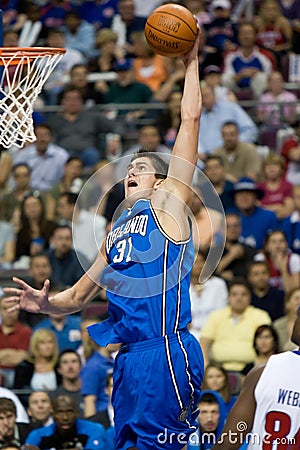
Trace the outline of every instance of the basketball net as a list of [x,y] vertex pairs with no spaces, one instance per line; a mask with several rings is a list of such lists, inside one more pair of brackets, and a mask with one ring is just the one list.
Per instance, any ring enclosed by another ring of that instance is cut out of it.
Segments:
[[5,149],[13,145],[22,148],[26,142],[34,142],[36,139],[34,132],[34,125],[32,116],[33,112],[34,103],[41,92],[44,84],[47,79],[64,54],[66,50],[58,48],[41,48],[33,47],[29,48],[7,47],[0,47],[0,143]]

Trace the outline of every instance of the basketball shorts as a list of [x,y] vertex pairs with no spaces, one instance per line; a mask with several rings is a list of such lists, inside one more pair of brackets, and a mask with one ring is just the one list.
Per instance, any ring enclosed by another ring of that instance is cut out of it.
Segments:
[[123,346],[116,358],[114,369],[114,389],[112,399],[115,415],[116,449],[127,449],[131,447],[136,447],[140,450],[163,449],[181,450],[186,444],[189,437],[197,428],[198,404],[204,369],[203,357],[199,342],[187,331],[182,331],[168,336],[156,338]]

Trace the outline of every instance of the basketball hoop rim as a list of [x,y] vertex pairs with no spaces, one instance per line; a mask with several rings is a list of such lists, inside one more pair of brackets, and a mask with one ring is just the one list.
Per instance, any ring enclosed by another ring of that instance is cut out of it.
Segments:
[[15,63],[22,61],[22,59],[27,57],[31,59],[34,59],[39,57],[54,56],[59,54],[62,55],[66,53],[66,49],[62,48],[44,47],[0,47],[0,66],[3,64],[2,58],[12,58]]

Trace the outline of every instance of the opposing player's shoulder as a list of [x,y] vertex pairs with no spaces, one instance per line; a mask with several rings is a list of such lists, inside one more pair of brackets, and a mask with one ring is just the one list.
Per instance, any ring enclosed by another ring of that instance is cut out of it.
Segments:
[[247,374],[247,375],[244,381],[244,386],[243,384],[244,389],[249,390],[254,390],[266,366],[266,364],[261,364],[256,366]]

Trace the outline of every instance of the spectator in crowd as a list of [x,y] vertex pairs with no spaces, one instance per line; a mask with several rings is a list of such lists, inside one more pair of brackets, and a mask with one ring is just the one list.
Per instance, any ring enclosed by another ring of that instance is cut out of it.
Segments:
[[84,402],[83,397],[81,391],[81,383],[79,375],[81,370],[81,361],[80,357],[76,351],[72,349],[64,349],[60,354],[58,359],[57,370],[61,377],[61,383],[55,391],[51,392],[51,397],[54,399],[61,395],[66,395],[73,398],[78,408],[79,417],[84,418]]
[[256,255],[255,260],[259,261],[261,260],[266,261],[270,271],[270,279],[269,279],[271,286],[282,289],[286,292],[293,288],[300,287],[300,255],[291,252],[288,247],[284,233],[280,230],[273,230],[267,234],[262,252]]
[[230,18],[231,12],[231,2],[228,0],[213,0],[211,5],[212,15],[212,20],[207,24],[204,27],[207,33],[207,45],[211,47],[215,48],[223,53],[227,51],[234,50],[236,47],[236,40],[234,27],[232,23]]
[[224,101],[217,101],[213,88],[207,85],[202,88],[203,108],[200,124],[200,128],[205,130],[205,133],[199,134],[199,147],[198,147],[201,159],[205,159],[205,155],[210,153],[223,144],[222,133],[222,127],[224,123],[229,121],[236,123],[239,133],[239,139],[243,142],[255,142],[257,137],[257,127],[249,116],[237,103]]
[[92,24],[96,30],[111,26],[112,20],[117,11],[118,0],[106,0],[104,3],[92,2],[89,0],[82,0],[79,5],[79,9],[80,17],[84,20]]
[[257,31],[257,44],[272,51],[277,55],[280,62],[280,56],[287,53],[291,49],[292,33],[292,28],[288,20],[282,14],[278,0],[264,0],[260,8],[258,16],[255,19],[255,24]]
[[275,212],[278,219],[281,220],[285,218],[291,214],[293,210],[294,204],[292,197],[292,184],[287,181],[284,176],[284,172],[285,168],[284,161],[278,154],[270,153],[264,160],[262,166],[263,181],[257,185],[258,187],[263,190],[264,194],[260,202],[264,208]]
[[145,33],[141,30],[132,33],[131,38],[133,45],[134,58],[133,61],[133,70],[136,81],[146,84],[150,88],[152,92],[157,92],[160,87],[168,77],[171,68],[171,64],[169,59],[155,53],[155,51],[150,48],[146,40]]
[[226,407],[228,413],[236,400],[236,396],[232,394],[232,390],[228,373],[221,365],[217,364],[208,364],[205,369],[202,387],[203,390],[212,390],[218,392],[224,400]]
[[124,199],[124,188],[123,183],[116,183],[114,169],[114,164],[108,163],[108,160],[101,160],[94,168],[94,172],[87,183],[85,185],[80,194],[80,203],[82,207],[90,212],[104,217],[107,221],[106,229],[108,229],[113,218],[113,216],[118,207]]
[[222,85],[222,81],[221,72],[222,74],[220,67],[216,65],[210,65],[205,67],[203,71],[203,75],[204,81],[209,86],[213,87],[216,97],[217,101],[232,101],[236,102],[237,99],[234,93],[226,87]]
[[[56,226],[51,237],[51,247],[48,251],[47,254],[49,258],[52,270],[52,278],[55,284],[65,286],[72,286],[84,274],[84,270],[73,247],[72,232],[72,228],[66,224]],[[85,259],[84,255],[80,255],[80,261]],[[85,266],[86,266],[90,263],[86,259]]]
[[275,129],[284,124],[295,124],[297,112],[297,96],[292,92],[284,89],[284,81],[283,76],[280,71],[275,71],[268,75],[268,90],[262,94],[259,100],[257,112],[257,119],[268,127],[261,130]]
[[[79,260],[84,269],[88,269],[85,265],[86,258],[91,263],[97,255],[99,250],[101,247],[105,234],[106,221],[104,217],[93,213],[79,207],[78,194],[68,193],[61,194],[58,202],[57,211],[60,220],[66,221],[72,227],[73,233],[73,242],[75,250],[81,253],[76,253]],[[80,259],[80,254],[84,255],[85,259]]]
[[27,436],[26,443],[37,446],[40,450],[53,449],[59,450],[65,447],[66,441],[71,449],[79,448],[89,450],[105,450],[105,431],[102,425],[76,418],[78,417],[77,407],[74,399],[65,395],[63,395],[56,398],[53,403],[53,415],[54,423],[47,427],[43,427],[33,431]]
[[0,397],[2,398],[6,398],[11,399],[14,403],[16,407],[16,413],[17,411],[16,418],[16,422],[18,422],[29,423],[29,419],[25,409],[17,395],[12,392],[12,390],[5,388],[1,386],[0,389]]
[[24,444],[27,436],[29,432],[29,427],[28,423],[16,423],[16,417],[17,413],[15,404],[11,399],[5,398],[0,398],[0,448],[6,448],[6,445],[19,445]]
[[100,160],[102,147],[101,142],[101,138],[104,133],[113,131],[113,123],[107,119],[101,114],[96,111],[88,111],[84,110],[84,101],[81,92],[78,88],[74,88],[71,86],[63,90],[61,102],[62,111],[55,114],[49,118],[48,122],[54,136],[54,140],[56,144],[67,149],[70,155],[79,157],[82,159],[84,166],[91,166]]
[[24,198],[25,193],[30,190],[30,173],[31,171],[29,166],[26,162],[12,166],[11,173],[13,179],[14,187],[10,192],[4,193],[0,201],[0,205],[2,206],[1,216],[4,220],[8,221],[12,221],[14,214],[18,214],[22,202]]
[[50,395],[45,391],[33,391],[28,398],[28,405],[27,409],[30,420],[30,431],[37,428],[48,426],[53,423],[53,416],[52,418],[53,410]]
[[69,1],[63,2],[55,0],[51,0],[48,2],[42,3],[43,7],[41,9],[41,18],[43,25],[47,28],[59,28],[63,26],[65,21],[66,14],[71,8]]
[[294,254],[295,253],[300,254],[300,186],[293,186],[293,192],[292,196],[294,204],[294,210],[291,215],[284,219],[282,223],[282,230],[284,231],[286,239],[288,243],[288,246]]
[[4,302],[5,295],[0,296],[0,313],[1,317],[0,334],[0,363],[1,375],[4,379],[4,386],[8,388],[13,388],[15,367],[28,355],[30,338],[32,333],[31,329],[27,326],[21,324],[19,320],[19,310],[9,314],[7,306]]
[[100,411],[102,411],[108,407],[108,395],[105,388],[106,386],[106,379],[109,371],[113,369],[114,362],[112,358],[110,350],[108,348],[99,346],[89,337],[87,341],[90,348],[90,354],[82,368],[80,376],[81,380],[81,391],[84,398],[84,414],[86,418],[89,418],[96,415]]
[[173,148],[174,143],[181,123],[181,107],[182,91],[176,90],[171,92],[167,101],[166,110],[162,112],[160,116],[157,121],[157,125],[159,128],[163,143],[169,148]]
[[145,26],[146,18],[144,17],[137,17],[135,13],[135,5],[134,0],[118,0],[118,14],[115,14],[112,21],[111,28],[114,32],[118,34],[118,45],[123,51],[123,57],[127,54],[132,52],[132,45],[131,36],[133,32],[138,31],[143,31]]
[[252,247],[246,244],[240,240],[242,228],[241,225],[241,219],[238,214],[232,213],[228,213],[226,216],[226,238],[223,252],[215,273],[227,281],[231,281],[238,277],[242,278],[246,276],[246,270],[247,264],[253,260],[256,250]]
[[261,167],[260,157],[259,156],[255,145],[251,143],[243,142],[240,140],[239,129],[237,123],[230,121],[224,123],[221,130],[223,143],[222,145],[214,150],[212,154],[220,156],[223,160],[225,165],[225,171],[227,179],[229,179],[233,182],[235,182],[244,175],[255,180],[257,179],[260,173]]
[[213,275],[203,282],[201,278],[201,274],[205,263],[205,256],[200,252],[198,252],[193,265],[191,276],[190,294],[192,319],[189,330],[198,340],[201,335],[201,330],[209,315],[213,310],[217,310],[223,308],[227,305],[228,292],[225,282],[220,278]]
[[287,292],[285,298],[285,315],[273,322],[274,327],[278,334],[279,338],[279,349],[281,352],[295,349],[295,344],[291,340],[293,326],[297,317],[297,311],[300,305],[300,288],[294,288]]
[[46,197],[46,202],[47,218],[54,220],[56,217],[56,209],[58,200],[61,193],[68,192],[78,194],[83,186],[83,181],[81,177],[82,173],[83,165],[82,161],[79,157],[71,156],[66,162],[64,167],[64,171],[63,175],[61,179],[49,192]]
[[103,95],[102,91],[98,87],[98,83],[89,82],[88,78],[89,72],[88,67],[84,64],[75,64],[71,69],[69,73],[70,77],[69,78],[69,85],[79,89],[81,92],[85,105],[88,107],[94,106],[95,104],[99,104],[103,103]]
[[193,215],[192,225],[194,248],[199,249],[203,252],[207,252],[211,246],[217,245],[219,238],[223,239],[224,233],[224,218],[222,212],[212,207],[208,207],[204,206],[202,193],[200,188],[194,185],[189,207]]
[[[103,425],[107,432],[107,437],[112,435],[114,438],[114,414],[113,407],[111,401],[112,394],[113,388],[113,372],[111,371],[107,373],[106,382],[106,392],[108,396],[108,405],[106,409],[97,413],[92,419]],[[114,450],[114,445],[112,445],[111,450]],[[107,441],[107,446],[109,443]],[[88,419],[91,420],[91,418]]]
[[44,203],[40,194],[39,191],[29,191],[24,196],[21,206],[20,229],[17,235],[16,248],[16,257],[19,258],[22,256],[31,256],[44,250],[49,247],[49,240],[55,226],[55,223],[46,219]]
[[[38,253],[30,257],[29,268],[27,280],[35,289],[41,289],[46,279],[49,279],[52,283],[52,271],[50,261],[47,255],[42,253]],[[20,319],[21,323],[27,325],[32,328],[38,323],[46,317],[41,313],[33,314],[24,310],[20,311],[20,312]]]
[[252,261],[247,268],[247,280],[251,288],[251,305],[266,311],[270,316],[272,321],[276,320],[284,315],[284,291],[270,285],[270,270],[268,264],[264,261]]
[[[102,28],[97,32],[96,39],[96,46],[99,50],[99,54],[95,60],[91,62],[91,70],[95,72],[105,73],[113,71],[116,61],[122,58],[123,54],[122,50],[118,47],[117,42],[118,38],[118,34],[109,28]],[[103,80],[101,80],[96,83],[97,88],[103,93],[107,92],[109,84]]]
[[[0,268],[10,268],[11,264],[15,259],[15,255],[16,241],[15,235],[13,227],[10,223],[0,219]],[[2,208],[0,204],[0,209]]]
[[225,213],[230,210],[234,209],[234,203],[232,195],[233,187],[234,183],[226,178],[225,164],[221,156],[214,154],[210,154],[212,155],[208,155],[205,161],[205,166],[204,171],[209,180],[213,185],[221,200]]
[[65,46],[67,50],[70,49],[75,50],[81,53],[86,60],[96,55],[95,54],[95,30],[92,24],[89,23],[84,20],[82,20],[78,12],[74,8],[66,13],[64,24],[62,28],[65,38]]
[[278,335],[276,331],[272,325],[260,325],[256,330],[254,335],[253,344],[254,349],[256,354],[256,358],[253,362],[246,365],[242,372],[243,375],[247,375],[250,370],[254,367],[262,364],[266,364],[269,358],[274,354],[279,353],[279,340]]
[[286,164],[286,177],[287,181],[288,181],[294,185],[300,185],[300,145],[299,141],[300,133],[300,125],[295,129],[295,133],[294,133],[286,138],[280,150],[281,155],[285,158]]
[[211,449],[214,443],[220,436],[226,420],[227,414],[226,406],[223,399],[219,393],[212,390],[202,390],[198,406],[200,411],[198,417],[199,429],[191,435],[187,446],[187,450],[198,449],[208,450]]
[[[227,54],[224,59],[224,69],[222,77],[223,85],[234,92],[238,95],[244,92],[248,93],[250,99],[253,96],[257,98],[263,93],[267,85],[267,78],[272,70],[272,55],[268,52],[261,48],[256,46],[256,30],[254,25],[250,21],[240,24],[238,31],[238,39],[239,45],[238,49]],[[274,67],[276,63],[274,60]]]
[[[84,57],[80,51],[71,48],[67,48],[65,53],[48,78],[43,87],[43,95],[45,98],[48,105],[57,105],[60,93],[62,92],[66,84],[66,78],[68,77],[73,66],[84,62]],[[46,43],[48,47],[59,48],[66,48],[66,42],[65,35],[62,29],[53,28],[49,29]]]
[[52,142],[52,135],[50,127],[44,124],[42,124],[35,127],[36,140],[34,144],[27,146],[18,152],[14,158],[14,165],[27,163],[31,170],[30,175],[30,186],[34,189],[42,191],[49,191],[61,178],[63,174],[64,166],[69,156],[67,151],[63,148],[56,145]]
[[246,365],[254,360],[255,354],[252,346],[253,338],[256,328],[260,325],[270,323],[270,317],[266,312],[252,306],[250,306],[251,294],[248,286],[243,281],[234,280],[229,288],[228,301],[229,305],[222,309],[211,313],[203,327],[200,342],[204,356],[205,363],[207,364],[212,361],[216,362],[222,365],[226,370],[241,371]]
[[[278,221],[274,212],[257,206],[257,200],[260,200],[263,196],[263,191],[257,187],[254,181],[250,178],[246,177],[242,177],[234,186],[234,197],[235,203],[238,213],[241,218],[242,231],[241,232],[241,241],[259,250],[262,249],[266,235],[270,231],[278,229]],[[259,222],[260,226],[256,227]]]
[[188,9],[196,16],[197,20],[200,25],[204,25],[210,23],[211,19],[211,17],[208,11],[206,10],[205,5],[205,1],[203,0],[182,0],[182,4]]
[[6,183],[10,175],[11,170],[12,166],[12,158],[7,151],[5,151],[1,150],[0,155],[0,190],[1,190],[6,187]]
[[[147,103],[153,98],[153,92],[146,84],[139,82],[135,79],[134,73],[132,65],[132,60],[128,58],[122,58],[117,61],[114,67],[114,71],[117,73],[117,77],[115,81],[104,95],[104,103],[128,104],[129,103]],[[123,109],[119,111],[119,117],[123,118],[127,123],[131,123],[145,114],[144,110]],[[118,115],[117,110],[114,110],[115,117]]]
[[152,153],[154,151],[158,153],[166,153],[166,159],[171,154],[171,150],[167,147],[161,143],[161,139],[158,127],[154,125],[143,125],[139,130],[138,138],[138,142],[123,153],[121,160],[117,164],[115,171],[115,177],[117,182],[124,179],[126,175],[126,171],[127,167],[131,160],[131,156],[135,153],[141,148],[145,148]]
[[[43,26],[41,19],[41,8],[36,4],[28,0],[24,6],[24,11],[22,27],[21,26],[18,44],[19,47],[23,47],[42,46],[45,38],[47,34],[47,28]],[[19,18],[21,15],[19,13]]]
[[75,350],[79,347],[81,343],[80,324],[81,320],[78,315],[71,315],[63,316],[59,315],[49,314],[47,317],[36,325],[33,330],[35,332],[38,330],[48,330],[54,334],[58,347],[59,351],[62,351],[66,349],[71,349]]
[[30,340],[29,356],[17,365],[15,372],[14,389],[49,390],[55,390],[59,383],[59,377],[55,369],[58,358],[58,347],[55,334],[51,330],[45,329],[41,329],[34,332]]

